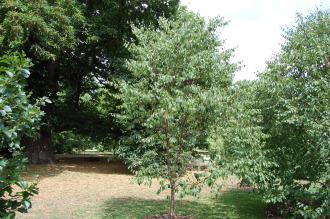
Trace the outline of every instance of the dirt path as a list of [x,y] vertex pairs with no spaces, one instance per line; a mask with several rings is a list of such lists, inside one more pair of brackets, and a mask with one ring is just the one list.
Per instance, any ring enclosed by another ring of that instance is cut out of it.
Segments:
[[118,198],[163,199],[167,194],[157,195],[156,192],[159,187],[155,183],[150,188],[146,186],[142,186],[132,183],[132,176],[122,163],[118,162],[92,162],[69,160],[65,160],[53,165],[32,165],[28,167],[27,175],[30,180],[32,174],[39,174],[40,181],[38,185],[40,194],[32,198],[33,207],[28,214],[18,214],[16,218],[43,219],[51,219],[82,218],[86,219],[93,218],[102,218],[104,209],[104,203],[111,199]]

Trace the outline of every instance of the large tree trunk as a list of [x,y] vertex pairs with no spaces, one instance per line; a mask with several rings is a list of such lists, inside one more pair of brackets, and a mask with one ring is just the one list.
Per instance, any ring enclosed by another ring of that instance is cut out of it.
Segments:
[[53,102],[47,105],[41,109],[46,113],[43,119],[44,125],[40,128],[39,135],[36,139],[24,138],[22,142],[26,149],[25,150],[29,159],[29,162],[33,164],[38,164],[53,163],[55,159],[54,158],[54,149],[52,143],[52,135],[51,137],[53,127],[51,121],[54,116],[55,112],[55,108],[54,101],[56,97],[58,89],[58,85],[59,75],[57,71],[58,66],[56,62],[52,61],[47,63],[46,71],[47,69],[47,76],[45,79],[45,83],[42,89],[43,89],[41,95],[46,96]]
[[51,139],[51,134],[49,130],[48,131],[46,127],[44,127],[40,130],[38,138],[34,139],[28,138],[24,138],[22,143],[23,143],[26,148],[26,152],[29,159],[29,162],[33,164],[44,164],[53,163],[55,159],[54,155],[54,151]]

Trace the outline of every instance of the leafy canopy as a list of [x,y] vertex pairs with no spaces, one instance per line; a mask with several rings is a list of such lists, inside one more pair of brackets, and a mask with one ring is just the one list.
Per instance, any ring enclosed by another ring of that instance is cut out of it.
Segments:
[[135,57],[126,64],[131,73],[129,79],[125,81],[121,81],[119,85],[120,93],[118,97],[122,103],[120,107],[120,113],[117,117],[123,128],[124,137],[117,151],[120,157],[125,158],[130,168],[135,172],[139,183],[145,182],[150,183],[153,178],[161,179],[162,187],[160,191],[170,187],[173,193],[180,190],[182,195],[187,194],[195,195],[200,191],[195,182],[189,184],[189,179],[184,177],[191,164],[196,149],[206,147],[209,128],[215,120],[219,100],[227,88],[231,85],[233,74],[238,65],[230,63],[233,51],[224,49],[223,41],[218,40],[217,29],[225,25],[222,19],[215,19],[207,23],[204,19],[182,8],[177,17],[172,20],[160,18],[159,27],[155,30],[144,28],[134,28],[134,32],[138,39],[138,45],[130,45],[129,50]]
[[55,60],[59,58],[59,55],[66,51],[66,50],[73,49],[78,42],[76,36],[76,25],[83,21],[84,18],[79,6],[76,1],[61,0],[57,1],[37,0],[38,1],[20,0],[16,1],[8,0],[0,2],[0,12],[1,16],[0,21],[0,47],[2,51],[19,51],[24,50],[29,57],[35,59],[32,61],[43,60]]
[[[131,25],[144,26],[157,26],[159,16],[170,17],[176,13],[179,4],[179,0],[160,0],[148,1],[132,0],[128,1],[122,0],[104,0],[100,1],[88,0],[84,1],[78,0],[5,0],[0,2],[0,55],[10,51],[24,51],[27,57],[31,58],[34,65],[30,69],[32,75],[28,79],[28,85],[27,90],[32,92],[31,97],[36,99],[45,96],[49,97],[53,103],[47,105],[44,109],[46,113],[39,137],[29,147],[33,149],[42,141],[47,157],[53,151],[51,138],[57,139],[57,135],[72,130],[77,140],[83,135],[105,145],[109,138],[113,142],[120,134],[111,116],[104,117],[105,112],[114,112],[105,107],[99,95],[107,95],[116,92],[108,82],[115,76],[126,76],[127,70],[123,63],[130,55],[126,47],[126,43],[133,43],[137,40],[132,32]],[[33,162],[45,162],[51,160],[51,155],[48,160],[36,155]],[[113,126],[111,133],[104,127]],[[87,102],[85,96],[91,97]],[[59,145],[66,143],[62,141]]]
[[214,127],[210,132],[208,140],[209,144],[209,150],[212,160],[211,164],[209,168],[210,174],[207,181],[215,190],[222,186],[218,179],[234,175],[242,179],[241,184],[245,184],[256,187],[264,183],[269,176],[266,169],[274,164],[265,158],[265,153],[263,150],[265,147],[265,141],[268,136],[263,132],[263,128],[260,124],[262,120],[261,110],[255,107],[258,103],[254,96],[258,88],[258,83],[254,81],[239,81],[233,85],[224,97],[219,102],[219,110]]
[[317,11],[305,17],[298,16],[296,26],[288,29],[285,34],[286,41],[282,47],[281,52],[269,63],[266,71],[260,75],[261,79],[257,93],[258,107],[262,110],[263,120],[262,125],[265,134],[269,135],[266,144],[267,159],[276,163],[276,167],[267,169],[272,176],[268,182],[268,187],[265,193],[269,202],[280,203],[290,207],[291,211],[287,212],[296,216],[308,218],[319,218],[323,215],[329,216],[329,205],[330,195],[329,191],[330,125],[330,46],[329,42],[330,30],[330,22],[329,11]]

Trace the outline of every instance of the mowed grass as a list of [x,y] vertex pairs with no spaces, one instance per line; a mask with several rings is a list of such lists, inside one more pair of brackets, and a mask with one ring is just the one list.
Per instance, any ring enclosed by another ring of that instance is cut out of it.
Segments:
[[[266,218],[265,213],[265,205],[261,200],[260,196],[250,191],[232,190],[223,193],[219,198],[206,200],[188,201],[177,201],[176,206],[176,211],[178,215],[192,216],[198,219],[239,218],[246,219],[262,219]],[[116,218],[117,219],[142,219],[147,216],[162,215],[166,213],[169,205],[169,201],[163,200],[150,200],[126,198],[124,199],[112,199],[106,203],[104,219]]]

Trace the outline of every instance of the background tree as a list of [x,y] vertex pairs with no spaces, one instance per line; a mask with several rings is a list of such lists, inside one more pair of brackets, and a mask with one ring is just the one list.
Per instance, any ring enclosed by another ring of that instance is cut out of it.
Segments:
[[257,102],[255,98],[255,94],[258,89],[258,82],[254,81],[239,81],[232,86],[218,102],[219,106],[217,116],[215,119],[215,124],[210,132],[208,141],[209,143],[209,150],[211,157],[211,163],[209,169],[210,173],[207,179],[207,183],[212,186],[215,190],[220,190],[222,185],[218,178],[224,179],[229,176],[236,176],[240,178],[242,186],[252,186],[256,188],[262,189],[262,187],[270,176],[266,169],[275,164],[266,159],[264,150],[265,146],[265,141],[268,136],[263,131],[261,110],[256,108]]
[[330,125],[330,70],[329,66],[330,48],[329,40],[330,32],[330,22],[329,11],[317,11],[305,17],[298,16],[296,26],[287,29],[285,33],[286,42],[283,44],[281,52],[269,63],[266,71],[260,75],[261,79],[257,93],[258,104],[263,116],[263,132],[269,136],[266,142],[266,151],[267,159],[277,164],[266,170],[273,175],[267,182],[268,186],[264,193],[269,202],[280,204],[285,207],[287,213],[294,217],[315,218],[329,217],[329,205],[330,195],[329,191]]
[[128,62],[128,68],[131,73],[129,79],[121,82],[119,87],[120,91],[118,97],[122,103],[119,108],[120,112],[117,117],[122,126],[125,137],[117,150],[118,155],[126,160],[131,170],[136,174],[138,183],[151,183],[152,179],[161,179],[161,187],[159,192],[170,188],[170,215],[173,219],[175,212],[175,193],[180,191],[182,195],[186,194],[195,195],[199,192],[199,178],[185,175],[193,159],[194,150],[207,144],[208,132],[213,123],[218,100],[224,90],[231,85],[233,74],[237,66],[231,63],[232,50],[224,50],[223,41],[218,40],[217,28],[225,26],[222,19],[216,19],[207,23],[200,17],[181,8],[179,15],[173,20],[161,18],[158,29],[135,28],[134,32],[140,44],[130,46],[129,50],[135,57]]
[[100,139],[119,136],[115,127],[110,133],[102,127],[114,126],[112,117],[105,118],[99,115],[97,108],[90,108],[92,100],[86,104],[81,104],[82,97],[87,94],[93,98],[97,93],[102,92],[106,89],[111,93],[115,90],[108,83],[112,76],[117,75],[125,76],[126,72],[122,62],[129,56],[126,47],[126,43],[133,43],[135,37],[131,30],[131,23],[139,26],[148,25],[157,25],[157,20],[159,16],[169,17],[176,12],[178,5],[178,0],[160,1],[126,1],[122,0],[104,1],[94,1],[62,0],[58,1],[44,0],[33,1],[25,0],[14,1],[6,0],[0,2],[0,50],[2,54],[8,51],[24,51],[34,64],[31,70],[31,76],[28,80],[28,90],[33,92],[32,98],[47,96],[51,99],[52,103],[47,105],[44,109],[46,113],[43,126],[38,139],[33,141],[27,141],[31,162],[36,163],[51,162],[53,158],[52,135],[64,131],[72,130],[85,135],[92,133],[92,137]]
[[40,110],[38,105],[42,103],[42,100],[33,105],[29,103],[28,97],[24,91],[26,83],[26,79],[30,74],[28,70],[31,64],[24,56],[17,54],[11,54],[0,57],[0,218],[15,218],[15,211],[26,212],[31,206],[30,196],[37,193],[36,184],[29,185],[26,181],[22,180],[21,175],[24,165],[25,159],[22,153],[22,148],[20,141],[23,135],[31,135],[36,132],[37,128],[43,114]]
[[55,111],[56,97],[59,90],[59,84],[61,60],[76,47],[79,41],[76,35],[78,26],[82,25],[84,18],[79,4],[75,1],[51,1],[43,0],[30,2],[26,0],[12,1],[7,0],[0,3],[0,50],[2,54],[8,51],[24,51],[34,64],[31,70],[31,76],[28,81],[28,89],[33,92],[32,98],[37,98],[47,96],[53,101],[49,104],[42,109],[47,113],[44,119],[44,124],[40,131],[39,138],[34,141],[25,141],[29,146],[29,155],[32,163],[49,162],[53,160],[53,150],[50,138],[53,127],[53,123]]
[[[64,91],[60,103],[61,107],[58,107],[60,117],[66,119],[60,120],[58,130],[75,130],[80,134],[91,137],[96,144],[100,144],[104,147],[112,146],[116,144],[121,133],[112,116],[111,116],[119,102],[113,99],[110,100],[111,94],[118,91],[110,84],[114,77],[127,77],[128,73],[123,62],[131,56],[126,46],[137,41],[135,36],[131,29],[131,25],[157,27],[159,16],[170,17],[176,13],[179,2],[178,0],[160,1],[119,1],[87,1],[83,4],[84,12],[86,19],[86,29],[80,32],[80,43],[75,51],[72,55],[67,57],[66,63],[63,71],[68,72],[63,79],[63,87]],[[74,111],[80,113],[72,113]]]

